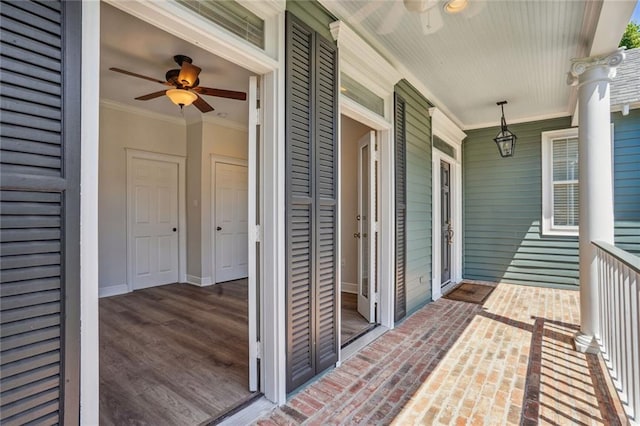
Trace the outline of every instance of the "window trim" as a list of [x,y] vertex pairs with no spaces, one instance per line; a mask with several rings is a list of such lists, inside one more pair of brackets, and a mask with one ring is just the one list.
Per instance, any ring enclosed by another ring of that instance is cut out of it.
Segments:
[[578,127],[552,131],[542,132],[541,137],[541,151],[542,155],[541,159],[542,167],[542,234],[554,236],[578,236],[579,232],[579,226],[565,226],[553,224],[553,172],[552,143],[554,139],[574,138],[578,138]]

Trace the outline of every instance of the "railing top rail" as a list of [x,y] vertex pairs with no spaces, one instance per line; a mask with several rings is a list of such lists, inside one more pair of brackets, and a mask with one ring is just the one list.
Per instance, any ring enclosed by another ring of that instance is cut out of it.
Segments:
[[640,258],[632,254],[610,244],[605,242],[599,241],[592,241],[592,244],[599,248],[603,250],[618,260],[624,263],[633,270],[640,275]]

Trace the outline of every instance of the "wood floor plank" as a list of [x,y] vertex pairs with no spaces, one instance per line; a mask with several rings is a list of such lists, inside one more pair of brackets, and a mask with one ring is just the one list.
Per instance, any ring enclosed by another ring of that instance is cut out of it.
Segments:
[[371,327],[371,324],[357,312],[357,294],[342,292],[341,295],[341,341],[343,346],[348,343]]
[[100,423],[107,425],[154,425],[169,424],[194,425],[207,422],[253,396],[248,390],[248,353],[247,284],[246,279],[203,288],[184,284],[174,284],[146,289],[124,295],[100,299]]

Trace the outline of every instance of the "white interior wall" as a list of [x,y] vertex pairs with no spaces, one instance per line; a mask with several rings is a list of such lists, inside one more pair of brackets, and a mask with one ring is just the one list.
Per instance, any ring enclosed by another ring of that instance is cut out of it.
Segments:
[[126,154],[125,147],[141,150],[182,156],[186,156],[185,125],[177,119],[164,119],[160,116],[138,114],[103,103],[100,108],[99,145],[99,192],[98,197],[99,213],[99,290],[101,295],[106,295],[126,292]]
[[211,182],[210,155],[247,159],[247,131],[234,123],[227,124],[223,121],[194,123],[187,126],[182,119],[142,113],[129,108],[103,103],[100,108],[99,208],[99,288],[101,297],[127,292],[126,282],[126,148],[187,157],[187,277],[193,284],[210,285],[212,267],[211,236]]
[[357,292],[357,280],[358,264],[357,241],[353,234],[358,232],[358,223],[356,219],[358,207],[357,189],[358,181],[358,141],[372,129],[346,116],[341,115],[341,140],[340,144],[341,154],[341,228],[341,248],[342,266],[341,271],[342,291]]

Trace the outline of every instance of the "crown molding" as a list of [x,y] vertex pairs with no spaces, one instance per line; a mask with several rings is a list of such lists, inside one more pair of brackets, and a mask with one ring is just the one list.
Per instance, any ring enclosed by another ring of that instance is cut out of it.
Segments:
[[242,123],[219,117],[215,116],[206,115],[202,115],[199,117],[191,117],[186,120],[186,124],[190,125],[202,122],[206,124],[211,124],[223,127],[234,130],[241,131],[247,133],[248,131],[248,126]]
[[452,144],[459,146],[467,136],[458,125],[449,118],[446,114],[436,107],[433,107],[428,110],[432,120],[432,124],[433,134]]
[[136,107],[119,102],[107,99],[100,99],[100,106],[110,109],[137,115],[169,123],[183,126],[186,124],[185,119],[155,112],[153,112],[143,108]]
[[384,98],[393,92],[395,84],[401,79],[400,73],[396,70],[394,66],[390,63],[369,44],[354,31],[344,21],[335,21],[329,25],[332,36],[338,45],[340,58],[340,66],[343,72],[351,76],[374,92],[375,94]]
[[[518,119],[510,120],[508,121],[508,125],[526,123],[530,122],[547,120],[551,119],[567,117],[571,117],[571,113],[564,111],[562,112],[554,113],[528,117]],[[497,122],[478,123],[463,127],[463,130],[467,131],[470,130],[481,129],[493,127],[499,128],[500,126],[499,117]]]

